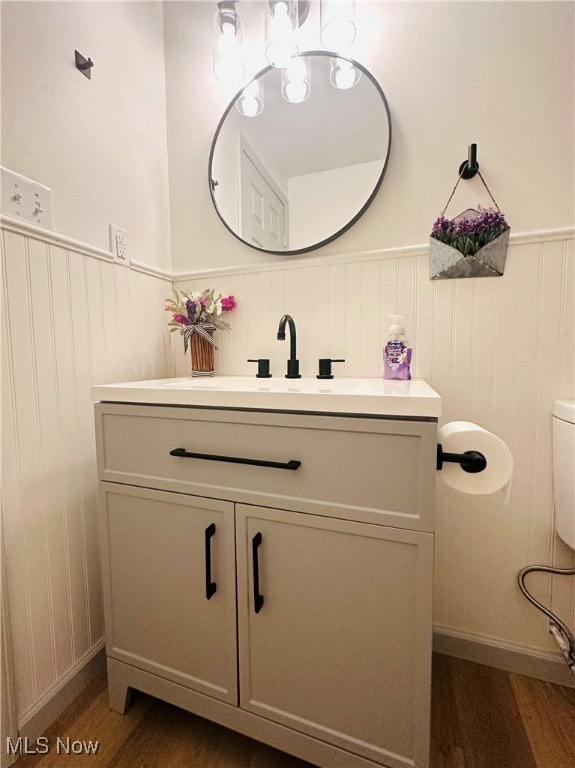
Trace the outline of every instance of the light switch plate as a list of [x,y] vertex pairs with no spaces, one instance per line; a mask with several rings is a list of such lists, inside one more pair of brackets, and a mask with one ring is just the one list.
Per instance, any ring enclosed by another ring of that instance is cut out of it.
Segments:
[[18,219],[29,222],[47,229],[54,230],[52,190],[45,186],[33,180],[27,178],[6,168],[0,167],[2,199],[1,197],[1,208],[2,214]]

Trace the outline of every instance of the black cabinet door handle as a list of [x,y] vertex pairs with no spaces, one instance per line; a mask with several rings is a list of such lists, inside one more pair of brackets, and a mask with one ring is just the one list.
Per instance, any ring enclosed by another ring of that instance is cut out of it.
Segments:
[[216,534],[216,526],[214,522],[205,529],[205,577],[206,599],[210,600],[216,592],[217,587],[216,583],[212,581],[211,568],[211,538]]
[[176,448],[170,451],[170,455],[177,457],[198,459],[250,465],[290,470],[296,470],[301,466],[301,462],[293,459],[286,462],[279,462],[267,460],[254,459],[201,453],[187,451],[183,448]]
[[264,597],[260,592],[259,569],[258,549],[262,542],[262,535],[260,531],[252,538],[252,554],[253,576],[253,587],[254,609],[256,614],[260,612],[264,602]]

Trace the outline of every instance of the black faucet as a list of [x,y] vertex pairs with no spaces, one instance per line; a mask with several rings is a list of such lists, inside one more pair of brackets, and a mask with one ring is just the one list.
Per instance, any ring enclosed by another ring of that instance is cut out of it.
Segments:
[[277,335],[277,340],[285,340],[285,330],[286,322],[289,326],[290,334],[290,357],[287,362],[287,369],[286,378],[301,378],[299,371],[299,361],[296,357],[296,330],[294,320],[288,313],[282,316],[279,325]]

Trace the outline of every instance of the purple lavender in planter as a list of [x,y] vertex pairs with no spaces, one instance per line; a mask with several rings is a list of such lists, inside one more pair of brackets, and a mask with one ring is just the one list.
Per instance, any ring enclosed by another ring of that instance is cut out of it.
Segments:
[[445,218],[442,213],[436,220],[432,228],[431,237],[456,249],[465,256],[475,255],[483,246],[497,237],[509,227],[502,212],[491,208],[483,208],[479,205],[477,211],[467,211],[464,216],[459,216],[452,220]]

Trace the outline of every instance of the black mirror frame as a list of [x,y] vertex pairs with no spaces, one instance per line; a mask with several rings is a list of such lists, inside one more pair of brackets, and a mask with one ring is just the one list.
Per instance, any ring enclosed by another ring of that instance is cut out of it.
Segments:
[[[223,125],[228,114],[234,107],[243,90],[249,83],[245,85],[237,92],[224,112],[215,131],[210,150],[208,164],[208,186],[212,203],[219,218],[229,232],[243,244],[261,253],[267,253],[288,256],[303,254],[320,248],[335,240],[346,232],[361,218],[373,201],[380,188],[388,166],[392,140],[392,124],[389,106],[383,90],[371,72],[357,61],[330,51],[316,51],[302,52],[301,56],[332,56],[344,59],[350,62],[366,76],[370,79],[380,96],[386,112],[389,129],[389,138],[387,152],[382,170],[372,192],[360,210],[344,226],[328,237],[319,242],[303,248],[278,251],[260,248],[249,243],[231,228],[221,215],[215,200],[214,191],[217,184],[212,178],[212,165],[216,144]],[[262,76],[273,68],[270,64],[258,72],[249,82]]]

